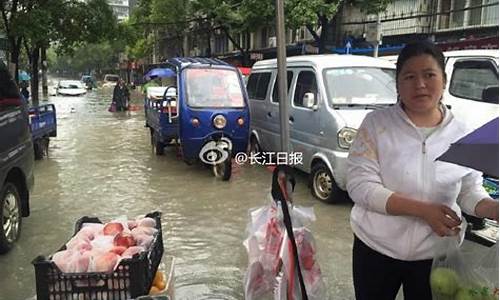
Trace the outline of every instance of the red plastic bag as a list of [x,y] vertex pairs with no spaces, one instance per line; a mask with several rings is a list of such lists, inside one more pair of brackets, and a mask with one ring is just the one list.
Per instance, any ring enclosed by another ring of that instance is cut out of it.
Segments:
[[110,105],[110,107],[108,109],[109,112],[116,112],[117,110],[115,101],[114,103],[113,101]]

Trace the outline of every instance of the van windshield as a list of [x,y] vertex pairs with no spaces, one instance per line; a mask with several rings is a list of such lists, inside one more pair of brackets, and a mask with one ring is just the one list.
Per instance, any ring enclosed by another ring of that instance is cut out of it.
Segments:
[[362,105],[385,104],[392,104],[396,102],[397,96],[395,78],[395,69],[385,69],[373,67],[345,67],[339,68],[326,69],[324,72],[324,82],[329,100],[331,105]]
[[243,89],[240,83],[237,72],[233,70],[210,68],[190,68],[186,70],[186,82],[187,104],[192,107],[244,107]]

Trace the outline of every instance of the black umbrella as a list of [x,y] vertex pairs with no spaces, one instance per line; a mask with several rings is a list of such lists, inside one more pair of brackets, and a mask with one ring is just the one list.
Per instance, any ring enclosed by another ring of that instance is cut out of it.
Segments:
[[487,175],[498,178],[499,170],[499,149],[498,145],[499,139],[499,118],[497,117],[484,125],[463,137],[451,145],[449,149],[443,154],[436,159],[439,160],[453,163],[478,170]]

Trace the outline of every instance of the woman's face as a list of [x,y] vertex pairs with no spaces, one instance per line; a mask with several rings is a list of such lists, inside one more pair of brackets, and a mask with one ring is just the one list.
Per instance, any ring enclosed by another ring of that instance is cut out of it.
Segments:
[[425,54],[409,58],[403,65],[397,79],[397,87],[400,98],[406,109],[412,112],[421,114],[422,113],[432,112],[438,106],[445,87],[445,79],[443,73],[437,61],[431,55]]

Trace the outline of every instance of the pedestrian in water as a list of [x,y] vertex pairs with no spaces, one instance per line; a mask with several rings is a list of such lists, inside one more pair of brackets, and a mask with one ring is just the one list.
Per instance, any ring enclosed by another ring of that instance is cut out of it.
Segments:
[[432,299],[429,281],[434,248],[440,237],[457,235],[461,221],[461,210],[471,215],[498,220],[498,202],[491,199],[482,185],[482,173],[469,168],[436,160],[451,144],[468,132],[464,124],[453,116],[452,112],[441,102],[446,82],[443,53],[429,41],[419,41],[405,46],[398,58],[396,72],[396,84],[399,101],[394,106],[369,113],[361,125],[348,157],[347,190],[354,203],[351,213],[351,226],[354,233],[353,258],[353,281],[357,300],[394,300],[402,284],[405,300],[423,300]]
[[115,87],[113,91],[113,102],[115,103],[116,107],[116,111],[124,111],[128,109],[129,96],[130,96],[128,89],[125,85],[125,83],[123,79],[119,79],[119,80]]
[[20,84],[21,90],[21,94],[24,98],[27,103],[29,100],[30,93],[28,89],[29,84],[28,83],[26,80],[22,80]]
[[150,87],[156,87],[161,86],[161,79],[159,78],[151,78],[153,79],[149,79],[146,83],[144,83],[141,89],[145,97],[147,96],[147,88]]

